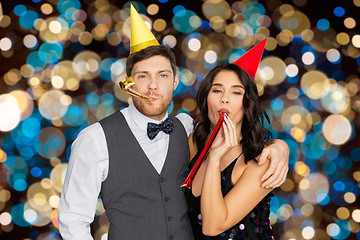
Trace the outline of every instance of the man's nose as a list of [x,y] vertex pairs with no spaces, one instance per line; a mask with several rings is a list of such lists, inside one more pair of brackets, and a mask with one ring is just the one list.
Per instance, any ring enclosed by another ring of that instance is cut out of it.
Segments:
[[150,81],[148,87],[150,90],[157,90],[158,88],[158,82],[155,76],[151,76],[150,79]]

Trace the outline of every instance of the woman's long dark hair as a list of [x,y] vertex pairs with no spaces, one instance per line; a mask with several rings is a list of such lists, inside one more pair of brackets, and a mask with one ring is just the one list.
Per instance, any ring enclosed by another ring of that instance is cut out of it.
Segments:
[[265,118],[270,123],[269,117],[261,107],[257,89],[255,83],[243,69],[234,64],[227,64],[218,66],[211,70],[200,84],[197,96],[197,102],[200,112],[194,119],[194,125],[195,127],[193,135],[193,140],[196,146],[199,151],[203,149],[210,133],[210,121],[208,115],[208,105],[207,98],[214,80],[214,79],[218,73],[225,70],[235,72],[245,88],[245,94],[243,100],[243,105],[245,112],[242,123],[241,133],[242,135],[242,139],[240,143],[243,147],[246,164],[249,160],[255,159],[262,151],[266,141],[271,138],[271,132],[263,127]]

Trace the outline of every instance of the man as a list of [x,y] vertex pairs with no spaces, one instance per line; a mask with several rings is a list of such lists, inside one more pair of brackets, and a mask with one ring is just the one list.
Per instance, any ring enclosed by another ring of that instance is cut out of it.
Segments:
[[[175,59],[173,53],[167,48],[159,45],[134,8],[131,6],[131,54],[127,60],[126,73],[135,80],[134,90],[151,97],[152,101],[134,97],[129,107],[115,113],[83,130],[73,144],[69,164],[59,205],[59,229],[63,239],[92,239],[90,232],[90,225],[94,217],[98,197],[100,193],[110,224],[108,239],[125,240],[155,239],[157,240],[168,239],[193,240],[193,234],[187,215],[187,206],[183,191],[180,186],[186,177],[186,171],[189,160],[189,149],[186,137],[192,132],[192,120],[187,114],[180,114],[175,117],[168,116],[167,110],[172,98],[173,90],[177,87],[179,80],[175,70]],[[275,184],[281,184],[284,178],[282,171],[287,168],[287,146],[283,147],[284,142],[279,142],[268,147],[271,157],[278,159],[271,162],[274,169],[268,169],[274,175],[267,180]],[[155,124],[161,125],[162,129],[158,130]],[[262,158],[266,159],[269,153]]]

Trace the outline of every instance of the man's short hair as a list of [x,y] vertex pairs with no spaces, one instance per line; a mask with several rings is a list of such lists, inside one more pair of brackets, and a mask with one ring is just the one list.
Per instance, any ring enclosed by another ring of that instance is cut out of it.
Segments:
[[131,76],[131,72],[135,64],[138,62],[145,60],[154,56],[158,56],[159,55],[169,59],[174,75],[175,77],[176,73],[176,62],[174,54],[169,48],[169,47],[162,45],[157,45],[155,46],[151,46],[141,50],[132,54],[127,58],[126,67],[126,72],[127,76]]

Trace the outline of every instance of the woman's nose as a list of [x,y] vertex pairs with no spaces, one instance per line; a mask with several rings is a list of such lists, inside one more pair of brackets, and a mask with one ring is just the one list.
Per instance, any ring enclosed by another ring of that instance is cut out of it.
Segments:
[[229,103],[229,98],[225,95],[223,95],[221,99],[221,103]]

